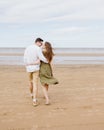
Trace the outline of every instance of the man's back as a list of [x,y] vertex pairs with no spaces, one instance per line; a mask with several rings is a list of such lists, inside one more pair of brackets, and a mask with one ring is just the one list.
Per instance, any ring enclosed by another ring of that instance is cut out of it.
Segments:
[[24,55],[26,58],[26,64],[30,64],[34,63],[37,59],[38,57],[38,53],[39,47],[35,45],[30,45],[32,46],[27,47],[25,51]]
[[35,45],[30,45],[32,46],[27,47],[24,54],[24,61],[26,65],[26,68],[28,72],[33,72],[39,70],[39,65],[30,65],[33,64],[38,60],[38,52],[40,48],[39,47]]
[[26,48],[24,55],[24,61],[26,65],[27,72],[31,72],[38,71],[40,69],[40,65],[39,64],[35,65],[30,65],[33,64],[39,59],[47,63],[47,61],[45,57],[44,57],[42,53],[41,48],[34,44]]

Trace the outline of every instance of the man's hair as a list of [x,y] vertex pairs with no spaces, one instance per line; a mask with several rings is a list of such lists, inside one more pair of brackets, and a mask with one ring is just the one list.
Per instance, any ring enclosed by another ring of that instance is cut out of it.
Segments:
[[43,39],[39,38],[38,37],[35,41],[35,43],[38,42],[43,42]]

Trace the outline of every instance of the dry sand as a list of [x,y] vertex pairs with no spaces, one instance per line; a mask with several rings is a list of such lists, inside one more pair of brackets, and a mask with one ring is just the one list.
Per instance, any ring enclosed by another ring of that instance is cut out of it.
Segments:
[[45,101],[43,98],[43,95],[41,87],[39,87],[39,99],[40,105],[36,107],[32,107],[32,101],[29,94],[28,81],[27,74],[26,76],[25,68],[20,66],[0,66],[0,130],[104,130],[104,66],[102,65],[82,65],[66,66],[58,65],[53,68],[55,77],[57,77],[60,83],[61,84],[59,84],[55,86],[50,86],[49,93],[51,100],[51,105],[49,106],[44,105]]

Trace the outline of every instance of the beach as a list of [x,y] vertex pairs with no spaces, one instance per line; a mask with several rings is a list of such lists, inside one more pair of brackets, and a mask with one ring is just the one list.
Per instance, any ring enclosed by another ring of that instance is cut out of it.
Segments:
[[54,86],[54,85],[50,86],[49,90],[49,94],[51,102],[51,105],[48,106],[44,105],[45,101],[40,83],[39,84],[39,88],[38,99],[40,104],[36,107],[33,107],[31,98],[29,94],[28,77],[24,66],[14,66],[10,65],[10,66],[5,65],[5,66],[0,65],[0,130],[104,130],[104,65],[66,65],[62,65],[58,64],[53,66],[54,76],[59,80],[59,84]]

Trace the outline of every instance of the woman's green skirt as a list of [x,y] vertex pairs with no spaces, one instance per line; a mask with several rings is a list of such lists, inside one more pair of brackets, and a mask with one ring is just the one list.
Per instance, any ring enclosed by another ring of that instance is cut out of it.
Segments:
[[48,63],[41,62],[40,67],[39,78],[40,76],[40,81],[42,85],[47,84],[58,84],[58,80],[57,79],[53,77],[51,65]]

